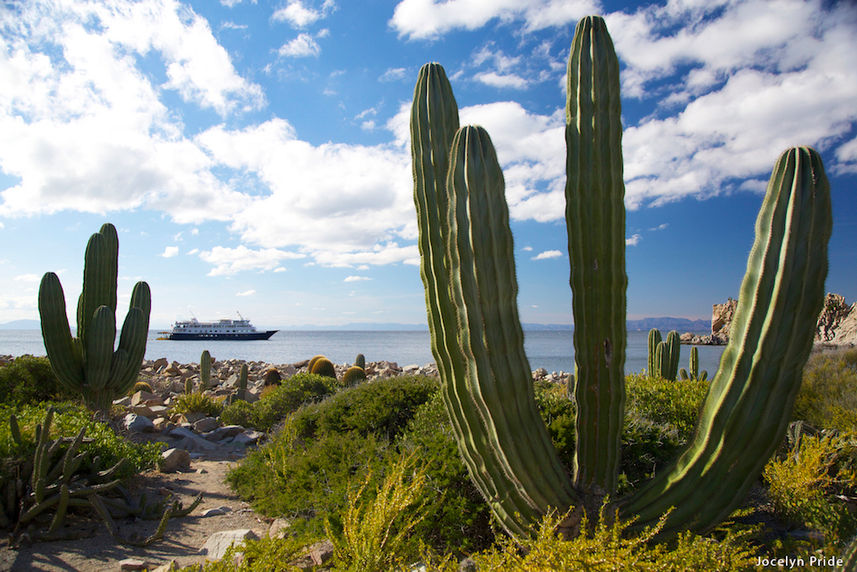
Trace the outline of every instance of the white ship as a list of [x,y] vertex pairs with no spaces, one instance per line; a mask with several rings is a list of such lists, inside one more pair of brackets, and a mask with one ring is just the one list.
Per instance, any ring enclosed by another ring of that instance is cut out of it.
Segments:
[[224,319],[212,322],[200,322],[195,317],[190,320],[175,322],[171,330],[163,333],[168,334],[167,339],[175,340],[266,340],[279,330],[268,330],[262,331],[258,330],[246,319],[239,315],[240,320]]

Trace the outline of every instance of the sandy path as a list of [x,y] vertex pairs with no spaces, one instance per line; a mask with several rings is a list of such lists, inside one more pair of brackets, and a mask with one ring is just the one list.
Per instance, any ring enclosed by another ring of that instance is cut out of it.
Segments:
[[[218,531],[249,528],[261,537],[267,531],[270,519],[259,516],[235,496],[224,481],[227,470],[236,461],[220,460],[193,460],[190,472],[168,474],[150,473],[139,478],[139,491],[146,490],[148,495],[154,495],[164,488],[171,490],[180,497],[186,506],[200,492],[204,492],[204,501],[190,515],[170,520],[164,539],[144,548],[118,544],[109,534],[101,521],[75,523],[78,530],[90,527],[95,534],[88,538],[37,543],[14,550],[5,546],[0,549],[0,570],[29,571],[119,571],[119,562],[127,558],[134,558],[146,562],[151,569],[174,560],[182,567],[205,560],[198,550],[212,534]],[[137,521],[117,520],[119,532],[124,537],[135,536],[145,538],[155,530],[158,521]],[[206,509],[228,506],[230,511],[222,515],[206,517],[200,516]]]

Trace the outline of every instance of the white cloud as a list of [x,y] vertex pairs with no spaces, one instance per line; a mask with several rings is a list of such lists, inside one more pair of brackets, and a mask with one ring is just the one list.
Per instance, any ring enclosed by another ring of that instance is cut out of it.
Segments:
[[256,292],[256,290],[252,289],[248,290],[239,292],[236,293],[236,296],[241,297],[245,297],[254,295]]
[[17,275],[12,279],[18,282],[24,282],[32,284],[36,284],[40,282],[41,277],[35,274],[25,274]]
[[253,173],[271,193],[249,203],[234,215],[232,230],[239,233],[244,241],[271,248],[297,248],[323,265],[387,264],[417,257],[416,247],[400,245],[400,240],[416,238],[416,226],[413,214],[412,184],[410,158],[406,150],[385,145],[369,146],[326,143],[316,146],[298,139],[291,125],[279,118],[241,130],[226,130],[223,126],[210,129],[198,135],[198,141],[216,161],[234,169]]
[[530,252],[533,251],[533,247],[529,246],[526,246],[521,249],[526,252]]
[[289,42],[281,46],[278,51],[281,56],[288,57],[301,57],[316,56],[320,53],[321,49],[319,45],[309,34],[302,33]]
[[536,256],[531,259],[533,260],[543,260],[561,257],[564,254],[559,250],[548,250],[540,253]]
[[278,268],[281,261],[288,259],[299,259],[305,257],[301,254],[272,248],[258,249],[254,250],[242,245],[234,248],[217,246],[207,251],[200,252],[199,258],[213,265],[212,269],[207,275],[212,276],[233,275],[243,271],[269,271]]
[[[225,219],[241,197],[212,175],[212,163],[197,147],[181,136],[182,127],[159,100],[161,89],[176,89],[194,104],[226,113],[239,106],[257,106],[262,100],[260,88],[243,80],[234,71],[224,50],[216,44],[205,22],[188,9],[167,0],[152,0],[130,4],[74,4],[65,9],[34,2],[24,4],[13,20],[0,19],[1,36],[7,49],[0,50],[0,130],[6,136],[0,139],[0,170],[20,180],[0,193],[0,213],[11,216],[71,210],[100,213],[143,206],[170,212],[175,220]],[[168,83],[157,87],[136,66],[134,57],[154,51],[167,69]],[[52,169],[43,169],[48,160]]]
[[480,72],[475,75],[474,79],[479,82],[489,86],[502,88],[525,89],[528,87],[528,82],[520,76],[513,74],[502,74],[495,72]]
[[194,248],[187,252],[187,255],[190,256],[196,255],[199,251],[199,249],[198,248]]
[[371,278],[363,276],[352,275],[345,278],[344,281],[348,283],[352,282],[367,281],[371,280]]
[[386,82],[400,81],[408,77],[408,72],[406,68],[398,67],[400,68],[389,68],[379,77],[379,81]]
[[177,256],[179,253],[179,246],[166,246],[164,252],[159,256],[166,258],[171,258]]
[[335,3],[330,0],[326,0],[318,10],[305,6],[303,0],[290,0],[286,6],[275,11],[272,17],[274,21],[284,21],[290,23],[293,27],[300,28],[304,28],[326,17],[329,13],[335,9]]
[[626,246],[637,246],[642,239],[642,236],[638,233],[636,233],[631,236],[632,237],[626,238],[625,242]]
[[389,23],[401,36],[407,36],[412,39],[423,39],[434,38],[456,29],[478,29],[496,18],[505,23],[524,19],[526,29],[533,30],[570,23],[586,15],[600,12],[600,6],[596,1],[579,0],[402,0],[396,7],[392,18]]

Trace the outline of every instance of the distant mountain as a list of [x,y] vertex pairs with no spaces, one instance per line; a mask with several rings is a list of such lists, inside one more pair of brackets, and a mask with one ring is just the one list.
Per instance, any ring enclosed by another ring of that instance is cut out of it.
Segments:
[[340,325],[307,325],[309,324],[284,326],[277,328],[284,331],[427,331],[429,327],[425,324],[380,323],[349,323]]
[[16,320],[0,324],[0,329],[5,330],[40,330],[41,326],[38,320],[25,320]]
[[709,320],[691,320],[683,318],[663,317],[650,317],[637,320],[627,320],[627,327],[628,331],[647,331],[656,328],[665,333],[671,330],[676,330],[680,333],[689,332],[707,332],[711,329],[711,324]]

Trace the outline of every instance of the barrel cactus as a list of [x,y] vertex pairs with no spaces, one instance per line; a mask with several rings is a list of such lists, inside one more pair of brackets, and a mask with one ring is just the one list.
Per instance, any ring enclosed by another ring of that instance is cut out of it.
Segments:
[[348,368],[343,375],[342,382],[346,387],[350,387],[362,381],[366,380],[367,376],[363,368],[355,365]]
[[421,267],[433,353],[442,379],[442,394],[467,471],[503,527],[514,536],[531,534],[533,525],[553,509],[569,510],[560,532],[574,534],[584,513],[596,517],[606,498],[622,517],[636,517],[638,527],[653,524],[672,508],[662,530],[665,535],[682,529],[705,530],[719,523],[741,500],[784,434],[823,300],[828,241],[832,227],[829,187],[819,155],[808,147],[788,149],[777,161],[761,208],[729,344],[702,408],[696,434],[676,460],[629,497],[615,498],[625,399],[624,379],[626,300],[624,198],[618,61],[603,19],[589,16],[577,24],[568,64],[566,209],[574,316],[575,376],[570,393],[575,403],[577,444],[569,476],[541,421],[535,403],[516,302],[517,290],[513,247],[502,174],[489,136],[481,127],[459,127],[457,104],[442,66],[428,63],[419,72],[411,114],[411,145]]
[[107,223],[89,239],[86,249],[82,291],[78,301],[76,337],[72,337],[67,317],[64,293],[57,275],[52,272],[46,273],[41,280],[38,302],[43,340],[47,354],[58,380],[68,389],[80,394],[90,407],[102,411],[110,407],[112,400],[128,392],[135,382],[145,354],[151,305],[150,289],[146,282],[137,282],[132,291],[130,305],[121,330],[118,347],[114,349],[116,328],[118,253],[118,237],[114,225]]
[[358,367],[365,370],[366,366],[365,355],[361,353],[357,354],[357,355],[355,359],[354,366]]
[[310,373],[332,378],[336,380],[336,373],[334,364],[328,359],[322,356],[314,361],[310,371]]

